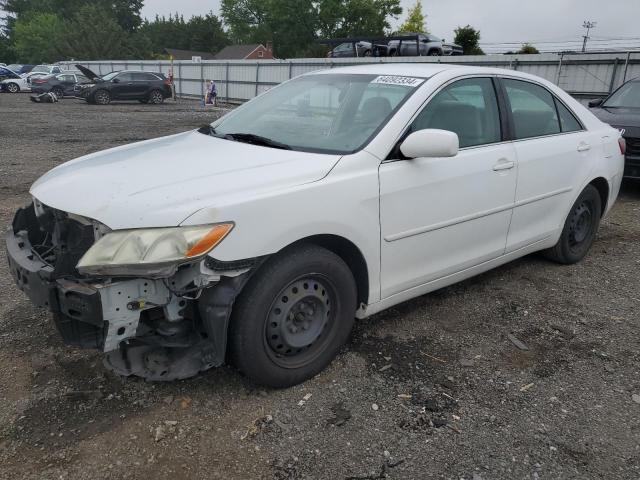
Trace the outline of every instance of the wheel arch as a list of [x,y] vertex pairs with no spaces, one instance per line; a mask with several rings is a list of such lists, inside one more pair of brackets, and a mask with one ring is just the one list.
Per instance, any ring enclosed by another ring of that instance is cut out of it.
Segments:
[[347,265],[353,274],[357,289],[357,295],[358,305],[364,304],[368,304],[370,289],[368,267],[364,256],[360,249],[351,241],[344,237],[332,234],[320,234],[303,238],[292,243],[283,249],[284,250],[293,246],[305,243],[310,244],[314,244],[330,251],[339,256]]
[[588,184],[593,186],[597,189],[601,199],[601,215],[604,215],[607,210],[610,191],[610,187],[608,181],[602,177],[598,177],[594,179]]

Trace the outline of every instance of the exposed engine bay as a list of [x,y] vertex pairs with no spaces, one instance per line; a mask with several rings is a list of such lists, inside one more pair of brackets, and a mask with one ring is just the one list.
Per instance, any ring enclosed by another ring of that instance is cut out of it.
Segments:
[[187,378],[225,362],[227,329],[233,303],[258,260],[228,263],[218,261],[208,256],[195,262],[178,265],[151,274],[146,278],[124,276],[118,277],[81,275],[76,268],[77,263],[93,244],[109,232],[108,228],[95,221],[53,209],[34,200],[32,204],[18,211],[6,240],[10,269],[18,285],[36,305],[49,309],[53,314],[56,325],[66,344],[82,348],[96,348],[106,353],[104,364],[119,375],[136,375],[151,381],[167,381]]

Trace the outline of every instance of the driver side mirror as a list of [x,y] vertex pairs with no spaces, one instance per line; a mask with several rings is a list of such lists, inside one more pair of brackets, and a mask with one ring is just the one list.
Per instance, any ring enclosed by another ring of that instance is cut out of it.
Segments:
[[403,155],[411,159],[417,158],[455,157],[459,151],[459,139],[456,133],[449,131],[437,129],[423,129],[412,133],[401,143],[400,150]]
[[591,100],[588,104],[589,108],[592,108],[597,107],[602,105],[604,101],[604,99],[593,99],[595,100]]
[[114,78],[112,81],[112,83],[120,83],[120,80],[118,78]]

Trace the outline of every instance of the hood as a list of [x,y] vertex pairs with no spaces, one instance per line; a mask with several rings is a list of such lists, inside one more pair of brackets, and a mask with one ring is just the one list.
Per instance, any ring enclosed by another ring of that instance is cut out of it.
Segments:
[[600,107],[590,109],[591,112],[599,119],[603,122],[615,127],[613,128],[625,129],[625,136],[640,137],[640,108],[612,108]]
[[195,131],[119,147],[89,155],[58,166],[37,180],[30,192],[37,199],[50,207],[94,219],[113,229],[149,227],[176,226],[197,211],[206,207],[214,207],[236,201],[245,201],[249,197],[320,180],[329,173],[340,157],[335,155],[318,154],[276,149],[216,138]]
[[79,64],[76,64],[75,67],[85,75],[88,79],[92,81],[96,81],[100,79],[100,77],[91,70],[90,69]]

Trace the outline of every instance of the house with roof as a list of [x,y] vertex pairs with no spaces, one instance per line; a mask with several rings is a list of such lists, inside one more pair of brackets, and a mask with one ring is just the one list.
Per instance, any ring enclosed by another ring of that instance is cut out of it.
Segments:
[[269,42],[267,46],[260,44],[232,45],[224,48],[214,56],[214,60],[241,60],[245,59],[250,60],[273,59],[274,58],[272,46]]

